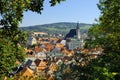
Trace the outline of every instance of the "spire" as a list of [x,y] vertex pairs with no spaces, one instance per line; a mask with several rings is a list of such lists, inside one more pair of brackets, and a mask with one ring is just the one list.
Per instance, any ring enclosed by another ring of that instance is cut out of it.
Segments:
[[79,29],[79,22],[77,22],[76,31],[77,40],[78,39],[82,38],[81,37]]
[[79,29],[79,22],[77,22],[77,24],[76,28]]

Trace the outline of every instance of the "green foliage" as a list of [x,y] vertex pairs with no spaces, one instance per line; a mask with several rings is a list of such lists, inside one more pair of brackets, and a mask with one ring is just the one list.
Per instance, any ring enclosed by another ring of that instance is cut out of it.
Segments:
[[[25,55],[24,52],[23,43],[24,39],[22,37],[24,36],[21,34],[17,36],[13,38],[15,39],[11,39],[11,37],[7,37],[5,34],[5,37],[2,33],[2,30],[0,33],[0,73],[1,75],[0,76],[6,75],[7,76],[9,75],[7,74],[13,70],[11,69],[17,66],[16,63],[16,61],[23,62],[24,60]],[[22,39],[19,39],[20,38]]]
[[93,60],[89,65],[90,68],[94,70],[91,71],[92,80],[94,79],[95,80],[119,80],[120,78],[120,62],[119,64],[120,58],[120,7],[119,3],[120,5],[120,0],[98,0],[100,1],[98,5],[98,6],[101,11],[101,15],[99,19],[99,23],[93,27],[89,30],[90,39],[88,40],[86,45],[88,46],[86,47],[91,47],[91,45],[94,45],[94,47],[99,46],[103,48],[104,50],[104,54],[97,59]]

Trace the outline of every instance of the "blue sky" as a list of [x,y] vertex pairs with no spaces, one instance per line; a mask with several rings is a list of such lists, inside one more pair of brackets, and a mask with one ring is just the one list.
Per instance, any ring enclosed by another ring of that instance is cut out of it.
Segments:
[[50,7],[49,0],[45,0],[44,6],[44,10],[43,10],[41,15],[34,12],[30,12],[30,11],[24,13],[24,17],[22,23],[21,22],[20,26],[30,26],[34,25],[45,24],[59,22],[78,22],[79,20],[79,23],[95,23],[95,18],[98,19],[98,18],[100,14],[100,13],[99,9],[98,9],[96,4],[100,1],[98,0],[67,0],[61,3],[62,4],[57,4],[56,6],[52,7]]

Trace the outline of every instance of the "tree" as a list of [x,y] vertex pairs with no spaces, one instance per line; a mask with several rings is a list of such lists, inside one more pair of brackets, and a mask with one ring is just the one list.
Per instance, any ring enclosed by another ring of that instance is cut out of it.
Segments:
[[[40,15],[42,10],[43,10],[43,6],[44,0],[0,0],[0,28],[1,26],[0,33],[0,77],[2,77],[2,74],[7,75],[8,75],[8,74],[16,64],[14,63],[17,61],[23,62],[24,60],[24,54],[25,56],[23,49],[24,51],[24,44],[26,39],[25,37],[25,33],[18,29],[19,23],[22,22],[23,14],[24,11],[28,11],[28,10],[39,13]],[[65,0],[50,0],[51,7],[52,6],[53,6],[57,3],[59,3]]]
[[94,72],[91,75],[92,79],[103,80],[108,80],[113,79],[111,80],[116,80],[120,79],[120,62],[119,64],[120,58],[120,7],[119,3],[120,5],[120,0],[98,0],[100,1],[98,5],[98,7],[101,11],[101,16],[100,16],[98,25],[97,25],[91,29],[89,31],[90,36],[94,37],[94,39],[91,38],[87,43],[87,46],[92,44],[95,48],[96,45],[101,47],[105,50],[104,51],[105,54],[98,58],[99,59],[94,60],[89,64],[91,65],[89,65],[92,70],[91,72]]

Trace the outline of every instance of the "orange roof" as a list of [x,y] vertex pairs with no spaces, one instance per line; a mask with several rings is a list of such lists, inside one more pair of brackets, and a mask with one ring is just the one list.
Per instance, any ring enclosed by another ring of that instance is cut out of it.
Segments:
[[60,39],[58,38],[50,38],[50,41],[58,41]]
[[36,53],[41,52],[42,52],[43,48],[38,47],[34,47],[36,48],[34,49]]
[[57,43],[56,46],[56,48],[63,48],[65,46],[63,44],[59,43]]
[[37,60],[36,58],[35,63],[37,67],[36,68],[37,72],[41,72],[43,70],[47,67],[47,62],[46,61],[42,61],[38,59]]
[[73,50],[69,50],[68,56],[73,56],[75,52]]
[[63,48],[61,50],[62,53],[67,55],[69,52],[67,49]]
[[68,50],[64,48],[62,48],[61,51],[62,53],[67,55],[70,56],[74,56],[72,55],[76,52],[73,50]]
[[42,61],[39,63],[39,67],[46,67],[47,66],[47,62],[46,61]]
[[51,42],[41,41],[40,40],[39,44],[45,45],[50,43]]
[[87,49],[83,49],[82,48],[81,53],[85,53],[85,54],[89,53],[89,50]]
[[53,71],[57,71],[58,67],[57,64],[51,64],[49,67],[49,69]]
[[45,61],[39,60],[41,59],[37,59],[33,62],[35,62],[36,66],[46,66],[47,64],[47,62]]
[[28,67],[24,68],[20,73],[20,76],[28,76],[28,77],[33,75],[34,72],[29,68]]
[[47,44],[45,47],[45,48],[47,51],[51,51],[54,47],[55,46],[51,44]]
[[25,52],[27,53],[28,52],[32,52],[32,50],[30,49],[26,49],[25,47]]

